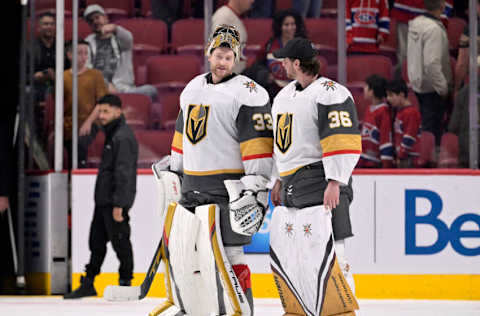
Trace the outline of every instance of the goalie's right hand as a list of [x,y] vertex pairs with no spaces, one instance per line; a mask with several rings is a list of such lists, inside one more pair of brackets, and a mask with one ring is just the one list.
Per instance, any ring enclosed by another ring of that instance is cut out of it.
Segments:
[[268,205],[268,195],[266,187],[267,180],[261,176],[246,176],[239,180],[225,180],[224,182],[229,195],[230,222],[233,231],[239,234],[247,236],[251,236],[257,232],[262,226]]

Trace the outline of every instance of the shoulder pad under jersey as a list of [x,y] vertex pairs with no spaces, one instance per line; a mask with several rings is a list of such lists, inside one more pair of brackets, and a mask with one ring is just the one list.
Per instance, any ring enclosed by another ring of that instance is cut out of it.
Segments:
[[240,105],[255,106],[263,106],[269,102],[269,96],[266,90],[261,86],[257,83],[251,79],[242,75],[238,75],[233,78],[227,82],[229,87],[229,91],[235,94],[237,100]]
[[315,102],[319,104],[326,105],[330,105],[343,103],[349,97],[353,99],[352,95],[348,89],[344,86],[328,78],[323,77],[316,80],[315,85],[316,85],[315,89],[316,93]]

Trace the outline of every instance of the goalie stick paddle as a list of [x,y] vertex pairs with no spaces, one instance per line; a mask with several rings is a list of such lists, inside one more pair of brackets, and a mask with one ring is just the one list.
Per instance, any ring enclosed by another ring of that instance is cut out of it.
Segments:
[[140,300],[144,298],[147,294],[150,288],[157,270],[160,264],[162,256],[161,254],[162,242],[161,238],[153,259],[148,270],[145,278],[140,286],[115,286],[111,285],[106,287],[104,291],[104,298],[109,301],[123,301]]

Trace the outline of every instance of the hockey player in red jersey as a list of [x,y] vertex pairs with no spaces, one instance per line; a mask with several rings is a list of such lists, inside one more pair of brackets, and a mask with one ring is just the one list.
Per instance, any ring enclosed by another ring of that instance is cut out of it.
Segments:
[[386,88],[388,101],[392,106],[396,108],[396,113],[394,123],[394,139],[397,167],[403,168],[420,167],[419,154],[419,141],[421,130],[421,116],[419,111],[415,106],[411,104],[407,98],[408,93],[408,89],[404,80],[400,79],[397,79],[388,83]]
[[348,0],[346,4],[346,24],[348,53],[379,53],[379,45],[385,42],[390,32],[390,24],[388,0]]
[[386,79],[377,75],[372,75],[366,79],[364,90],[365,99],[370,100],[372,104],[366,109],[361,131],[362,137],[362,153],[359,162],[359,167],[373,168],[378,167],[389,168],[393,167],[393,152],[392,135],[391,112],[389,105],[385,102],[386,92],[385,93]]

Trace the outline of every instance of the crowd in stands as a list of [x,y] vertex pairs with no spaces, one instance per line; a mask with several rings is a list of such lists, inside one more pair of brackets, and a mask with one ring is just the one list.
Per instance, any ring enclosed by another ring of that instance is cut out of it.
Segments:
[[[468,167],[468,30],[465,18],[466,1],[430,0],[425,7],[424,0],[346,0],[347,86],[353,95],[361,123],[363,154],[358,166],[365,168]],[[79,167],[97,167],[100,158],[104,135],[97,132],[95,103],[106,93],[116,93],[122,100],[126,120],[133,128],[139,143],[139,167],[147,167],[160,157],[169,153],[178,106],[178,97],[187,82],[203,70],[203,0],[80,0],[78,60],[79,148]],[[337,80],[337,0],[215,0],[212,24],[234,24],[240,32],[242,41],[241,61],[235,70],[252,78],[267,89],[272,99],[289,81],[280,61],[271,52],[282,47],[293,37],[308,37],[316,46],[323,76]],[[50,142],[46,147],[53,148],[52,141],[54,109],[55,29],[54,0],[37,0],[36,5],[36,23],[33,50],[34,60],[33,83],[37,125],[41,127],[39,134]],[[71,153],[71,101],[72,93],[71,44],[67,44],[64,79],[65,99],[65,158]],[[65,1],[65,41],[70,42],[72,35],[71,1]],[[419,47],[411,44],[416,36],[424,41]],[[429,58],[418,58],[426,52]]]

